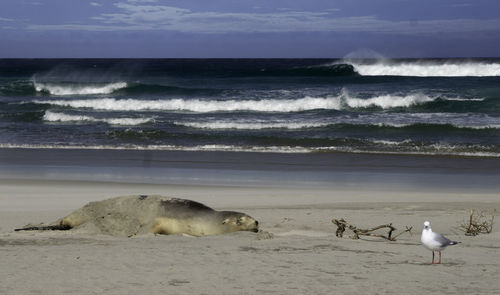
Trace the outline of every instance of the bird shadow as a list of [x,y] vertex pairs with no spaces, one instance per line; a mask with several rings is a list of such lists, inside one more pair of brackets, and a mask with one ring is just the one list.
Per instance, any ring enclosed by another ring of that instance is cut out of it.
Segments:
[[387,262],[387,264],[406,265],[410,264],[408,265],[428,266],[441,266],[445,267],[460,266],[465,264],[466,263],[462,261],[458,261],[444,262],[440,264],[434,263],[436,264],[433,264],[429,262],[421,262],[405,260],[406,261],[394,262]]

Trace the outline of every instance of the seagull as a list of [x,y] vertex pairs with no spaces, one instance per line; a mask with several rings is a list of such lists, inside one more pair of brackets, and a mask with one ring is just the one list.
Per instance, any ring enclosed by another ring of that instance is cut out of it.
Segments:
[[434,251],[439,251],[439,262],[436,264],[441,264],[441,251],[445,249],[447,246],[454,245],[458,244],[460,242],[452,241],[441,234],[433,232],[430,226],[430,221],[424,221],[424,227],[422,231],[421,240],[422,244],[428,249],[432,251],[433,255],[432,260],[432,264],[434,264]]

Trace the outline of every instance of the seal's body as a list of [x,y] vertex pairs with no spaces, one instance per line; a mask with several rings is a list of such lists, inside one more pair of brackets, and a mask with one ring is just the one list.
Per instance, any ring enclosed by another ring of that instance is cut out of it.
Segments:
[[216,235],[240,231],[258,231],[258,221],[243,213],[230,211],[217,211],[202,204],[191,200],[158,196],[128,196],[114,198],[90,203],[48,226],[29,226],[16,230],[65,230],[81,228],[85,228],[93,232],[112,235],[127,236],[151,232],[157,234],[186,234],[194,236]]

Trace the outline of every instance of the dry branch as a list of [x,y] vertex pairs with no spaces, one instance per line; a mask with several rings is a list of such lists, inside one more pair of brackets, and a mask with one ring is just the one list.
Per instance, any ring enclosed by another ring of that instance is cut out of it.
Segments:
[[[353,239],[359,239],[359,236],[366,236],[377,237],[385,239],[391,241],[396,241],[397,236],[398,237],[405,232],[409,232],[411,234],[412,227],[406,226],[406,229],[394,236],[392,236],[393,232],[397,229],[390,224],[381,225],[368,229],[361,229],[349,223],[343,219],[332,219],[332,223],[338,226],[336,233],[336,237],[343,237],[343,233],[345,232],[346,228],[350,229],[354,234]],[[373,232],[384,228],[388,229],[387,235],[379,234]]]
[[491,233],[492,231],[496,209],[494,209],[489,220],[487,218],[487,212],[483,211],[478,212],[477,213],[475,209],[471,209],[469,215],[468,221],[464,221],[459,227],[464,231],[466,236],[474,236],[478,235],[482,233]]

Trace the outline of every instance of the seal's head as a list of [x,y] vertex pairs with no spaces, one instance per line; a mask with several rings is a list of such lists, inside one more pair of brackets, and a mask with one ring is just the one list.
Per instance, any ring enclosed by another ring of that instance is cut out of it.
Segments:
[[247,231],[258,232],[258,221],[251,217],[243,213],[228,211],[223,211],[219,213],[221,213],[223,217],[222,224],[226,228],[228,232],[237,231]]

